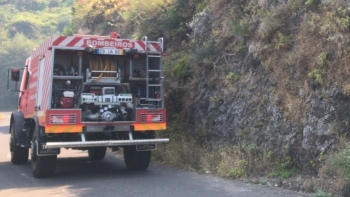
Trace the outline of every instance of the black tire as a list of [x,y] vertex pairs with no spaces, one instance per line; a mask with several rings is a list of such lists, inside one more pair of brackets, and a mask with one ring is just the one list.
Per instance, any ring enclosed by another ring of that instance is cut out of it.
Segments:
[[129,170],[139,171],[147,169],[150,163],[151,157],[151,151],[138,151],[136,150],[136,146],[125,146],[123,149],[124,159],[126,167]]
[[103,160],[106,154],[106,147],[96,147],[92,148],[89,148],[88,151],[89,159],[95,161]]
[[39,130],[40,129],[36,128],[33,134],[33,137],[31,145],[31,159],[32,169],[32,173],[35,178],[42,178],[49,177],[53,176],[55,171],[57,159],[57,155],[43,156],[41,156],[37,155],[37,143],[39,134]]
[[[123,149],[124,159],[126,167],[129,170],[139,171],[147,169],[150,163],[151,159],[151,151],[138,151],[136,150],[136,146],[124,146]],[[150,131],[145,133],[134,132],[134,136],[133,134],[134,139],[154,139],[155,137],[155,133],[154,131]]]
[[15,132],[16,132],[15,124],[13,123],[12,122],[10,131],[11,131],[10,143],[11,159],[11,163],[15,165],[24,164],[25,164],[28,162],[29,148],[22,147],[18,145],[17,144],[16,136]]

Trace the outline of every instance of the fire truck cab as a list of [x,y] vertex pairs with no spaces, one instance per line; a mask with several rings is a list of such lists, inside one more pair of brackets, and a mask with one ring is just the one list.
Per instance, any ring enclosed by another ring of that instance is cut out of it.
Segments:
[[[121,39],[117,33],[112,32],[110,36],[77,35],[73,36],[55,36],[48,39],[32,52],[25,65],[20,86],[19,96],[18,111],[12,113],[10,123],[10,140],[11,160],[12,164],[23,164],[28,162],[29,150],[31,159],[33,176],[38,178],[52,176],[55,170],[57,156],[60,152],[60,148],[67,148],[87,150],[90,160],[101,160],[105,157],[107,147],[118,148],[123,148],[126,167],[131,170],[146,170],[151,160],[151,151],[155,149],[157,144],[167,143],[169,139],[155,139],[155,132],[166,129],[166,110],[164,105],[162,57],[164,52],[163,45],[163,37],[155,41],[148,41],[146,36],[139,40]],[[9,70],[11,81],[19,81],[19,68]]]

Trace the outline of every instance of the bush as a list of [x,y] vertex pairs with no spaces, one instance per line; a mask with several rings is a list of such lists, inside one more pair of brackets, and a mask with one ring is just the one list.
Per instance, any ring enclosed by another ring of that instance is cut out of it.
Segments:
[[319,190],[315,195],[314,193],[314,197],[332,197],[332,194],[324,192],[324,191]]
[[46,9],[48,7],[49,3],[49,1],[47,0],[30,0],[32,1],[24,0],[13,0],[13,4],[15,4],[18,9],[21,10],[41,11]]
[[276,45],[275,49],[276,48],[277,49],[288,48],[291,44],[293,40],[293,35],[284,35],[280,32],[278,32],[278,39]]
[[190,78],[192,74],[192,70],[190,65],[191,59],[190,55],[186,55],[177,61],[177,63],[173,66],[172,71],[172,73],[176,80],[180,83],[184,83]]
[[205,44],[197,46],[196,46],[194,54],[195,61],[200,62],[207,66],[210,65],[212,65],[213,61],[211,60],[214,58],[217,51],[214,43],[205,43]]
[[310,77],[314,78],[315,81],[321,84],[323,83],[323,77],[324,71],[319,69],[314,69],[307,75]]
[[226,75],[226,79],[230,82],[229,83],[233,85],[239,78],[240,77],[233,72],[229,72],[227,76]]
[[72,23],[70,23],[66,26],[65,26],[63,31],[63,35],[68,36],[70,36],[74,34],[75,33],[76,25],[75,27],[74,23],[70,22]]
[[337,173],[346,183],[350,183],[350,147],[348,147],[333,156],[330,160],[330,166],[332,169],[336,169]]
[[285,23],[286,7],[282,6],[274,9],[265,16],[262,20],[259,26],[258,33],[259,34],[261,38],[269,40],[277,30],[281,28]]
[[241,160],[237,162],[237,166],[232,168],[232,169],[229,174],[229,177],[234,178],[239,178],[244,176],[248,173],[246,171],[248,164],[249,163],[245,160]]

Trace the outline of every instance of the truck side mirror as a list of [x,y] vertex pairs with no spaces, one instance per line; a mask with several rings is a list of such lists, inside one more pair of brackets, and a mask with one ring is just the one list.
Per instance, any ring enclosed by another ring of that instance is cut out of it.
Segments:
[[11,81],[15,81],[18,82],[20,77],[20,69],[18,68],[12,68],[11,71]]
[[[21,68],[8,68],[7,79],[7,90],[10,91],[18,92],[21,90],[18,90],[17,85],[21,78],[20,74],[21,70]],[[12,81],[11,84],[12,84],[15,86],[11,88],[10,87],[10,80]]]

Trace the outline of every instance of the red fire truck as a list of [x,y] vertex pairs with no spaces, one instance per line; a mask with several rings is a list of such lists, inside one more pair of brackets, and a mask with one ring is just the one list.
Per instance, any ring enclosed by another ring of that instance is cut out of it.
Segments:
[[155,41],[149,41],[146,36],[139,40],[122,39],[115,31],[108,36],[77,35],[73,36],[55,36],[48,39],[37,48],[32,51],[31,55],[27,60],[22,74],[22,69],[14,68],[8,70],[9,76],[8,83],[16,83],[20,81],[18,111],[12,113],[10,121],[10,140],[11,160],[12,164],[23,164],[28,162],[29,150],[31,159],[33,176],[38,178],[52,176],[55,170],[57,158],[61,148],[69,148],[87,151],[90,160],[102,160],[105,156],[107,146],[115,149],[123,148],[124,158],[127,169],[134,170],[147,170],[151,157],[151,151],[155,149],[157,144],[167,143],[170,139],[155,139],[155,131],[166,130],[166,110],[164,104],[162,68],[163,44],[163,37]]

